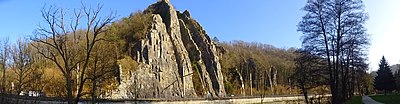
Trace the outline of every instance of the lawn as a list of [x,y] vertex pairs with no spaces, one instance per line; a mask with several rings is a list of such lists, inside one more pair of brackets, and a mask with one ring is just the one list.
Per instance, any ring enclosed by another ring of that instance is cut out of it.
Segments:
[[399,104],[400,102],[400,95],[398,94],[388,94],[387,96],[381,95],[379,95],[369,96],[376,101],[387,104]]
[[346,101],[346,103],[344,104],[363,104],[362,101],[362,97],[360,96],[355,96],[350,99],[351,100]]

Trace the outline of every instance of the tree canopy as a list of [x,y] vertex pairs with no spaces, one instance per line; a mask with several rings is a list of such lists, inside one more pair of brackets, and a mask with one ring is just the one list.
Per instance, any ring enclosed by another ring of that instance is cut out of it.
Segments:
[[307,13],[302,18],[298,25],[298,31],[303,32],[302,41],[302,48],[325,59],[327,64],[327,69],[329,73],[328,81],[332,96],[331,101],[335,104],[342,103],[353,95],[352,90],[355,89],[351,86],[355,83],[348,79],[353,78],[352,74],[358,70],[366,70],[368,65],[366,63],[366,50],[369,44],[369,36],[366,32],[365,23],[368,18],[367,14],[364,10],[364,3],[360,0],[308,0],[306,5],[301,9]]
[[377,74],[377,75],[374,80],[374,85],[375,89],[380,90],[385,92],[385,96],[386,94],[386,92],[389,91],[395,90],[396,86],[395,80],[392,72],[389,65],[384,56],[383,56],[381,60],[380,59],[379,68]]

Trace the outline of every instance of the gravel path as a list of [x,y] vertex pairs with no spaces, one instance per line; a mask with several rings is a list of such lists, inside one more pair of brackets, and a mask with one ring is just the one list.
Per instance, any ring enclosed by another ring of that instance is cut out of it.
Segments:
[[384,104],[382,103],[378,102],[374,100],[368,96],[362,96],[362,102],[365,104]]

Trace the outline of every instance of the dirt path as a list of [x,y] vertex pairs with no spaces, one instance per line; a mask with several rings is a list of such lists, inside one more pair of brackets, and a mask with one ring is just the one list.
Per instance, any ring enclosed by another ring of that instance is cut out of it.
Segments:
[[382,103],[378,102],[374,100],[368,96],[362,96],[362,102],[365,104],[384,104]]

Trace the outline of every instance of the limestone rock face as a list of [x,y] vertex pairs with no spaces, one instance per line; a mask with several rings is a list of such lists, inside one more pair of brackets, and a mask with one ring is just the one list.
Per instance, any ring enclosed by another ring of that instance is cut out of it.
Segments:
[[[201,97],[196,94],[192,78],[193,74],[199,74],[201,80],[201,84],[205,94],[211,97],[221,97],[225,96],[225,93],[221,68],[218,55],[215,44],[210,39],[202,28],[195,20],[191,18],[188,10],[183,13],[176,11],[168,0],[163,0],[149,6],[143,13],[151,13],[153,21],[150,28],[147,33],[146,37],[139,42],[134,48],[136,55],[131,57],[140,64],[137,70],[133,71],[128,78],[121,78],[122,80],[117,90],[112,94],[112,98],[120,98],[124,99],[129,98],[184,98]],[[128,72],[119,72],[123,74]]]
[[[200,72],[204,82],[209,89],[208,89],[212,96],[224,96],[225,94],[225,90],[223,82],[223,76],[221,70],[221,66],[219,62],[218,52],[217,51],[216,44],[210,40],[209,36],[207,35],[200,25],[200,24],[190,17],[190,13],[187,10],[182,13],[178,12],[179,18],[181,25],[181,29],[185,30],[183,31],[187,31],[190,32],[186,34],[182,34],[183,39],[182,37],[184,43],[187,44],[186,47],[193,58],[191,58],[192,62],[195,61],[195,65],[200,66],[199,68],[198,66],[199,72]],[[192,49],[192,46],[196,48]],[[181,33],[185,33],[187,32],[183,32]]]

